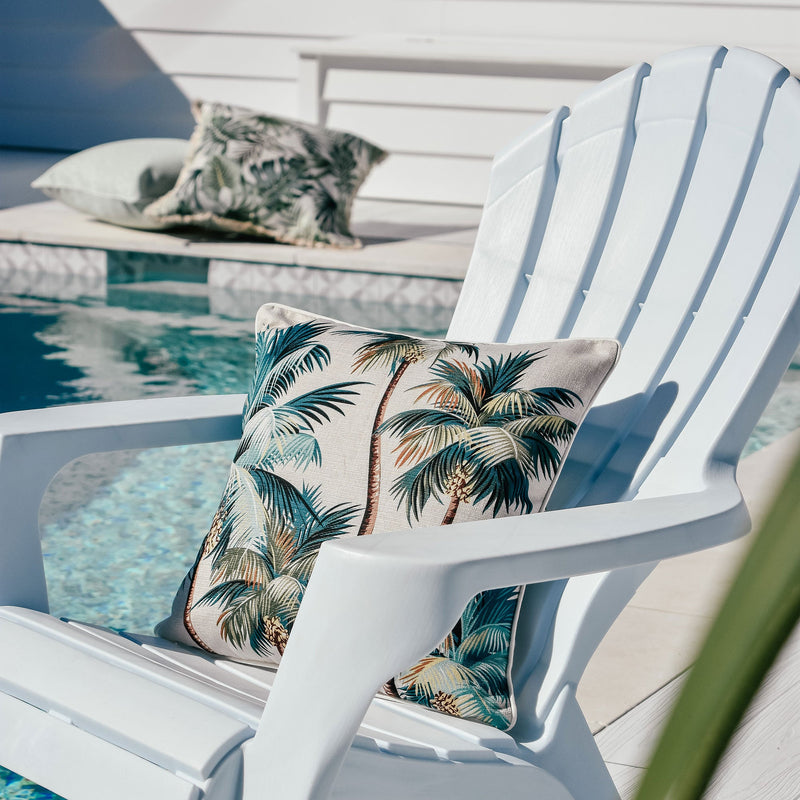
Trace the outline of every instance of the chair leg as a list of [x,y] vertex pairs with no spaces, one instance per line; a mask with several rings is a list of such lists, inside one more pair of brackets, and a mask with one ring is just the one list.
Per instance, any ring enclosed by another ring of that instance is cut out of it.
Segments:
[[550,719],[545,726],[545,733],[539,741],[528,746],[539,756],[538,764],[557,778],[570,792],[576,800],[619,800],[619,794],[600,753],[590,729],[576,700],[574,687],[566,686],[557,700]]

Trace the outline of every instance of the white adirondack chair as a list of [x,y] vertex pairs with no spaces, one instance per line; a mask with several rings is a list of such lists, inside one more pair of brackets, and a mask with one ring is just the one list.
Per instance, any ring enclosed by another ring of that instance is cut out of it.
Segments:
[[[619,338],[624,344],[621,360],[578,436],[555,495],[549,513],[327,544],[323,550],[278,674],[232,663],[145,636],[126,636],[49,617],[37,529],[37,507],[51,475],[66,462],[86,452],[237,438],[241,397],[150,400],[6,414],[0,423],[0,605],[0,763],[76,800],[114,796],[118,800],[212,798],[401,798],[464,797],[611,798],[617,795],[575,699],[575,687],[598,642],[656,560],[724,542],[745,532],[750,523],[733,476],[739,453],[800,339],[800,86],[779,64],[749,51],[698,47],[629,69],[601,84],[568,111],[561,109],[498,157],[471,267],[449,332],[453,339],[521,341],[585,335]],[[377,686],[439,642],[471,595],[484,588],[532,583],[525,597],[513,667],[520,719],[509,733],[395,701],[372,699]]]

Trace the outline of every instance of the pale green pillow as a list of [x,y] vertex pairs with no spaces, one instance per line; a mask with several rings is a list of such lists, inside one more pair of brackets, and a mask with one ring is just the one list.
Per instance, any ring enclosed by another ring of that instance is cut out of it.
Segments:
[[142,215],[142,209],[172,189],[182,168],[188,145],[186,140],[166,138],[147,138],[122,140],[103,144],[84,150],[57,162],[31,184],[49,197],[101,220],[127,227],[155,230],[171,227],[167,223]]

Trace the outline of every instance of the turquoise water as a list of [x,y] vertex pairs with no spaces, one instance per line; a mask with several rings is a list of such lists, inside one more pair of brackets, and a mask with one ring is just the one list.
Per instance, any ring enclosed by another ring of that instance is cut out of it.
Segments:
[[[0,268],[0,341],[14,345],[0,350],[0,411],[96,400],[130,399],[134,397],[246,391],[252,364],[253,319],[258,306],[267,301],[284,302],[361,325],[438,336],[446,330],[452,310],[223,290],[212,290],[191,276],[133,275],[111,284],[72,277],[43,276],[37,280]],[[189,565],[216,509],[234,447],[231,442],[89,456],[72,463],[57,476],[46,495],[40,518],[52,613],[145,633],[167,614],[175,590]],[[747,447],[749,453],[800,425],[800,368],[792,364]],[[44,800],[54,795],[0,768],[0,798],[7,800]]]
[[[443,335],[453,309],[412,307],[312,297],[208,289],[205,283],[156,274],[111,284],[73,276],[41,276],[37,279],[0,267],[0,341],[14,344],[0,349],[0,412],[87,401],[247,391],[253,360],[253,322],[257,308],[266,301],[284,302],[361,325],[439,336]],[[233,452],[231,443],[95,455],[72,463],[56,477],[44,500],[40,520],[52,614],[148,633],[168,611],[173,596],[215,511]],[[1,800],[49,800],[56,795],[0,767]]]

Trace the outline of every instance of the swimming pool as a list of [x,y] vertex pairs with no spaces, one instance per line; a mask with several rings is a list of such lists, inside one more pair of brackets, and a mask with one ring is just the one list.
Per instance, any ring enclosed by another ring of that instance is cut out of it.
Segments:
[[[415,306],[213,288],[189,274],[133,273],[109,281],[72,275],[39,275],[37,279],[14,270],[0,269],[0,338],[15,345],[0,350],[0,411],[76,402],[199,393],[245,392],[252,365],[252,332],[255,309],[268,300],[284,302],[361,325],[438,336],[445,332],[453,308]],[[72,463],[57,476],[47,493],[40,518],[52,613],[145,633],[168,613],[171,600],[217,507],[234,447],[233,443],[216,444],[94,455]],[[749,453],[800,425],[800,365],[793,363],[745,450]],[[0,769],[0,798],[47,798],[51,795]]]
[[[200,272],[176,271],[174,262],[167,269],[125,270],[109,278],[70,274],[37,274],[0,267],[0,359],[0,412],[86,401],[204,393],[246,392],[253,361],[253,321],[257,307],[271,299],[363,325],[441,337],[449,323],[452,307],[402,305],[281,293],[209,288]],[[52,613],[146,632],[167,613],[173,595],[214,512],[233,452],[230,442],[208,445],[97,455],[75,461],[58,475],[47,493],[39,516]],[[56,796],[0,767],[0,797],[4,800],[47,800]]]

